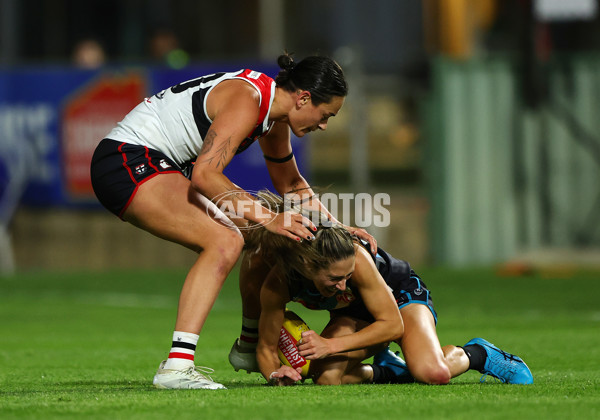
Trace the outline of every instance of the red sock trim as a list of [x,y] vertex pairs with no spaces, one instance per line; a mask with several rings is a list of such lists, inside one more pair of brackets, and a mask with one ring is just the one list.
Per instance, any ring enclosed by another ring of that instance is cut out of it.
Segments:
[[189,354],[176,352],[171,352],[168,357],[171,358],[177,358],[191,360],[193,361],[194,360],[194,356],[193,354]]

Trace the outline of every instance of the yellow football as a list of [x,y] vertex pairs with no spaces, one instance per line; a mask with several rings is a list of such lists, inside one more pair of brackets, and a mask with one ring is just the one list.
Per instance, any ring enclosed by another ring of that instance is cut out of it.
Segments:
[[300,341],[302,333],[311,329],[308,326],[297,314],[290,310],[286,309],[284,316],[284,321],[280,331],[280,335],[278,345],[278,352],[279,358],[282,363],[295,368],[302,367],[301,375],[304,379],[308,376],[310,361],[300,355],[297,346],[298,341]]

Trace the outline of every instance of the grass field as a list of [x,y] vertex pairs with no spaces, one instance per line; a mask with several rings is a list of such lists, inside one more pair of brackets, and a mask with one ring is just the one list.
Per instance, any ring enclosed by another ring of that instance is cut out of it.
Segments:
[[[437,268],[418,270],[432,291],[439,317],[438,330],[442,344],[463,344],[472,337],[483,336],[506,350],[521,355],[533,371],[535,382],[533,386],[512,386],[494,383],[479,384],[479,373],[469,372],[453,380],[450,386],[398,385],[319,387],[310,383],[288,388],[267,388],[259,374],[235,373],[228,363],[227,354],[240,328],[240,305],[235,272],[228,280],[202,333],[197,352],[197,363],[215,368],[214,377],[230,389],[222,391],[160,391],[151,387],[151,380],[159,363],[169,350],[178,293],[185,271],[161,271],[82,273],[29,273],[0,279],[0,419],[21,418],[202,419],[386,419],[390,418],[523,419],[600,419],[600,273],[582,272],[567,275],[558,273],[523,277],[498,277],[489,269],[455,270]],[[292,306],[316,330],[325,324],[326,315]]]

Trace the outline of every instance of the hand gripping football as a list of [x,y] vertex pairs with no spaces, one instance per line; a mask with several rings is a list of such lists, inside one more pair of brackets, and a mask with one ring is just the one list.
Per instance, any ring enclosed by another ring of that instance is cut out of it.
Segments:
[[280,335],[278,345],[278,353],[280,361],[284,364],[295,368],[302,367],[301,375],[305,379],[308,375],[310,361],[300,355],[297,346],[298,341],[300,341],[302,333],[311,329],[307,325],[295,312],[285,309],[284,321],[280,331]]

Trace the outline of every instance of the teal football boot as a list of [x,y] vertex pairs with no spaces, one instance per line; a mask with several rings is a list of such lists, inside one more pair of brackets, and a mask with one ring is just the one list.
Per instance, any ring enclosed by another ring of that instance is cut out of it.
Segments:
[[487,357],[483,368],[480,372],[484,374],[480,381],[485,382],[487,375],[493,376],[503,383],[514,384],[533,384],[533,376],[530,370],[523,360],[517,356],[503,351],[491,343],[482,338],[474,338],[467,343],[463,347],[471,345],[479,345],[486,351]]

